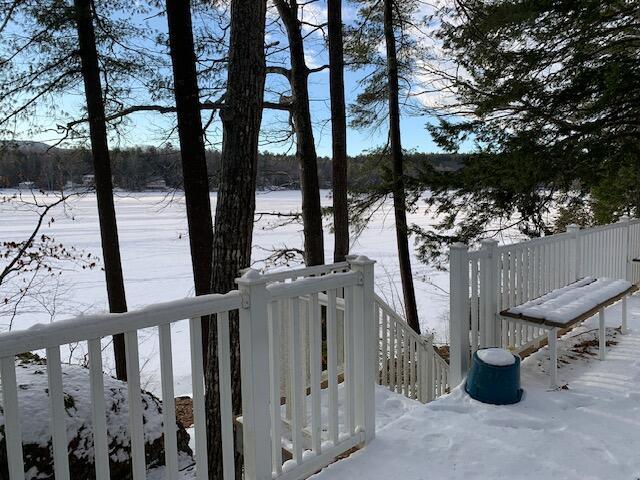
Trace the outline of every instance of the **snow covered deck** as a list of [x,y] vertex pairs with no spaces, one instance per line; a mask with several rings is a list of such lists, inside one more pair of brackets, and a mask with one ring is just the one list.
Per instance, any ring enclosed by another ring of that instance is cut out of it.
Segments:
[[631,479],[640,477],[640,458],[637,454],[640,444],[640,295],[629,298],[629,334],[624,336],[615,331],[621,320],[621,304],[613,305],[606,312],[608,342],[612,343],[606,361],[597,361],[597,316],[559,340],[560,380],[567,387],[551,391],[547,384],[548,351],[546,347],[522,362],[522,384],[526,392],[521,403],[510,406],[485,405],[470,398],[461,388],[427,405],[414,404],[414,408],[404,413],[394,404],[394,398],[386,398],[376,406],[379,414],[390,418],[389,410],[394,409],[402,415],[378,429],[376,440],[365,449],[330,466],[312,479],[364,479],[371,480],[397,478],[416,480],[428,478],[445,479],[557,478],[568,479]]

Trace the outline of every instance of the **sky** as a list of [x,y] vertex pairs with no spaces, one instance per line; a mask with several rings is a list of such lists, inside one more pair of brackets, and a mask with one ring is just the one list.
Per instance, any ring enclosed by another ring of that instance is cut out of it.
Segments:
[[[142,145],[153,145],[159,147],[168,141],[174,145],[178,144],[177,135],[167,136],[175,121],[173,114],[139,113],[130,116],[120,135],[111,137],[111,146],[128,147]],[[331,131],[329,101],[328,70],[324,70],[309,76],[309,92],[317,153],[321,156],[331,156]],[[427,116],[416,117],[404,114],[401,120],[402,144],[406,150],[429,152],[440,151],[425,128],[425,124],[436,120]],[[275,125],[280,129],[287,124],[287,114],[280,111],[265,110],[263,114],[263,131],[260,149],[284,153],[292,153],[296,150],[292,141],[273,143],[273,139],[278,137],[271,131]],[[348,153],[352,156],[386,144],[387,134],[384,127],[378,130],[356,130],[349,127],[347,138]],[[52,144],[60,137],[54,132],[56,123],[65,123],[41,110],[36,110],[33,115],[47,130],[40,133],[26,132],[26,126],[16,124],[16,139],[42,141]],[[327,64],[328,60],[323,34],[306,27],[305,51],[308,68],[313,68]],[[77,116],[82,110],[84,102],[83,91],[79,88],[54,100],[63,110]],[[326,0],[319,0],[304,6],[301,14],[305,23],[326,23]],[[347,107],[355,101],[360,89],[358,82],[365,72],[345,70],[345,91]],[[146,25],[160,32],[166,32],[166,18],[162,16],[132,14],[132,21]],[[207,131],[208,148],[220,149],[221,133],[220,121],[216,119]],[[343,10],[343,21],[348,25],[357,17],[357,9],[346,1]],[[286,46],[286,37],[276,29],[268,28],[267,43],[277,41]],[[269,75],[266,88],[287,94],[282,88],[283,83]],[[268,9],[268,25],[278,18],[274,7]],[[149,40],[140,40],[143,47],[158,48]],[[194,12],[194,29],[204,20]],[[282,52],[280,59],[286,62],[288,52]],[[265,98],[274,100],[274,93],[266,93]],[[208,117],[209,113],[203,112],[203,123]],[[137,103],[146,103],[138,99]]]

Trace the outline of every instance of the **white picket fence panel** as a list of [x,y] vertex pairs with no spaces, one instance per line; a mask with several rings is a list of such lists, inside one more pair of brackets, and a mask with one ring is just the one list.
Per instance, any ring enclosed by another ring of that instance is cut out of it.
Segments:
[[518,353],[540,344],[546,337],[546,332],[536,327],[497,318],[498,312],[545,294],[585,276],[623,278],[635,283],[640,282],[640,263],[632,261],[640,256],[640,220],[623,217],[618,223],[582,229],[575,225],[568,226],[567,232],[514,244],[500,246],[493,240],[482,241],[480,249],[471,252],[465,244],[454,244],[450,250],[450,287],[451,381],[454,386],[462,380],[468,369],[471,356],[478,348],[500,346]]
[[376,367],[379,372],[378,383],[397,393],[401,393],[408,397],[426,403],[448,392],[450,388],[449,381],[449,367],[447,363],[434,348],[432,336],[425,337],[419,335],[380,297],[376,295],[376,315],[380,340]]
[[[448,392],[450,388],[448,380],[449,374],[448,362],[434,349],[432,336],[423,337],[415,333],[401,316],[380,297],[375,294],[375,316],[377,320],[379,341],[377,346],[376,369],[378,373],[377,382],[393,391],[426,403]],[[344,325],[345,303],[348,293],[344,291],[335,291],[331,298],[327,293],[320,293],[318,299],[324,317],[327,321],[325,336],[334,340],[326,344],[327,355],[332,358],[335,350],[336,360],[335,365],[330,364],[328,369],[335,368],[335,374],[331,370],[321,372],[323,379],[330,379],[349,374],[348,365],[350,346],[345,340],[349,335],[349,325]],[[319,266],[298,270],[273,273],[264,276],[272,282],[288,282],[305,275],[315,277],[349,270],[349,264],[345,262],[331,265]],[[301,367],[304,373],[305,388],[309,387],[311,379],[308,360],[310,353],[310,334],[303,314]],[[287,407],[285,417],[287,421],[292,421],[292,409],[289,401],[290,391],[288,365],[281,365],[281,395]],[[288,346],[281,345],[281,359],[286,359],[290,354]],[[332,393],[330,398],[337,403],[337,396]],[[309,297],[300,299],[302,303],[309,302]],[[332,335],[328,334],[330,328]]]
[[[364,257],[356,257],[345,263],[265,275],[250,270],[237,280],[239,289],[224,295],[209,295],[153,305],[129,313],[86,316],[0,335],[0,367],[9,477],[13,480],[24,479],[20,406],[20,392],[16,379],[16,356],[26,352],[46,350],[50,401],[49,412],[43,412],[43,422],[50,421],[56,479],[69,478],[69,471],[60,346],[86,341],[89,358],[89,390],[91,396],[96,478],[102,480],[110,479],[101,343],[101,339],[120,333],[125,333],[129,399],[129,433],[131,441],[132,475],[135,480],[146,478],[138,339],[138,331],[155,327],[158,331],[164,423],[166,478],[178,479],[178,463],[171,344],[171,324],[189,319],[196,453],[196,479],[208,479],[204,379],[201,334],[201,316],[216,315],[217,322],[224,480],[234,479],[234,421],[242,422],[243,477],[248,480],[289,480],[306,478],[354,447],[365,445],[375,437],[375,385],[378,374],[376,364],[378,345],[374,290],[374,262]],[[241,343],[242,417],[236,419],[232,409],[229,333],[229,316],[232,311],[238,311]],[[281,404],[282,376],[280,346],[289,344],[287,401],[293,414],[288,423]],[[292,458],[286,462],[283,456],[283,424],[290,430]],[[326,360],[323,365],[323,313],[326,320]],[[338,389],[346,393],[345,408],[339,410]],[[322,414],[321,400],[326,393],[329,402],[328,414]],[[344,334],[343,345],[338,343],[338,314]],[[326,392],[322,388],[323,375],[327,384]]]

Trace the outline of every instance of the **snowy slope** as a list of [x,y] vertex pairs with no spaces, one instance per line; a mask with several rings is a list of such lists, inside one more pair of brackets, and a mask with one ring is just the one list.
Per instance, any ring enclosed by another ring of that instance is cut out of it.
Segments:
[[[606,361],[597,361],[595,354],[597,347],[593,346],[588,353],[580,354],[584,346],[581,342],[595,338],[594,319],[559,341],[560,364],[559,378],[568,388],[549,392],[546,372],[548,354],[546,348],[522,362],[522,379],[525,395],[521,403],[511,406],[491,406],[474,401],[460,389],[428,405],[415,408],[378,431],[376,440],[365,449],[331,466],[312,478],[316,480],[335,479],[356,479],[379,480],[397,478],[404,480],[441,479],[580,479],[636,479],[640,476],[640,297],[636,295],[629,301],[631,333],[626,336],[618,335],[611,327],[607,333],[618,344],[610,346]],[[620,325],[620,303],[607,310],[606,317],[609,327]]]

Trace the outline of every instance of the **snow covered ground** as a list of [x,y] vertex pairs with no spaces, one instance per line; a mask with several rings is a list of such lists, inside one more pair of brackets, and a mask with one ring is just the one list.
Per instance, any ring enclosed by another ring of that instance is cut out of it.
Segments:
[[[594,318],[564,337],[558,344],[560,360],[559,379],[567,387],[553,391],[548,390],[548,352],[546,348],[522,362],[522,384],[525,394],[521,403],[510,406],[486,405],[473,400],[460,388],[432,403],[413,408],[377,431],[377,438],[372,444],[348,458],[332,465],[312,478],[316,480],[355,479],[380,480],[399,478],[403,480],[442,479],[510,479],[615,480],[640,479],[640,301],[638,294],[629,301],[630,333],[624,337],[613,330],[621,322],[620,303],[606,311],[609,341],[618,343],[609,347],[606,361],[597,360],[597,340],[597,324]],[[388,399],[376,409],[384,413]]]
[[[115,199],[127,299],[130,310],[153,303],[194,295],[183,193],[146,192],[142,193],[118,193]],[[103,272],[97,269],[87,270],[68,264],[61,278],[57,298],[44,305],[35,302],[22,306],[14,324],[15,329],[24,329],[36,323],[46,323],[86,313],[108,310]],[[359,238],[352,241],[351,251],[376,259],[376,289],[398,312],[402,309],[392,208],[390,204],[374,213],[369,226]],[[53,213],[56,222],[43,228],[42,233],[55,236],[56,240],[101,257],[99,230],[95,196],[87,195],[70,201],[65,213],[60,209]],[[413,267],[419,311],[423,329],[435,331],[440,342],[447,339],[448,274],[421,264],[414,258]],[[272,228],[275,217],[258,215],[255,229],[253,257],[259,269],[268,253],[264,249],[303,246],[302,225],[294,224]],[[34,224],[34,213],[0,203],[0,241],[22,241],[27,238]],[[140,352],[144,387],[159,395],[159,364],[157,335],[154,329],[140,333]],[[299,191],[258,192],[256,213],[299,211],[301,200]],[[189,357],[184,348],[174,348],[174,363],[176,395],[190,394],[191,390]],[[171,328],[175,346],[188,344],[188,325],[180,321]],[[431,220],[422,208],[409,216],[408,222],[426,226]],[[333,256],[333,240],[327,223],[325,230],[325,255],[329,262]],[[74,358],[81,360],[85,353],[83,345],[78,345],[73,353]],[[322,191],[322,205],[331,205],[330,192]],[[0,190],[0,195],[8,195],[16,191]],[[212,192],[211,200],[215,207],[216,194]],[[105,357],[105,365],[110,365],[110,359]],[[0,325],[0,332],[7,329]]]

